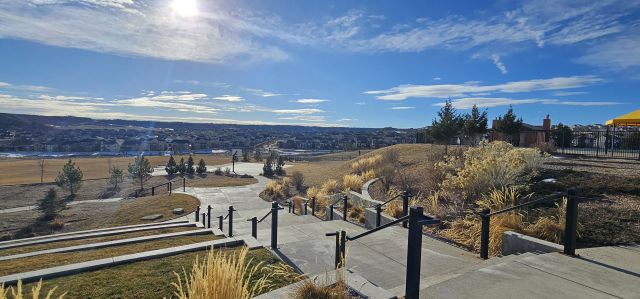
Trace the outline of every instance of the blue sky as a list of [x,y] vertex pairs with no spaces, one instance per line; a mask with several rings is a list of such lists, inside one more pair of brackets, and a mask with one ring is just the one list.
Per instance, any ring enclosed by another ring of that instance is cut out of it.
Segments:
[[491,118],[506,112],[510,104],[527,123],[538,124],[549,113],[554,123],[583,124],[601,123],[612,117],[640,108],[640,0],[587,1],[306,1],[188,0],[0,0],[0,112],[149,120],[251,124],[288,124],[367,127],[421,127],[430,124],[440,106],[448,97],[463,114],[474,104],[488,110]]

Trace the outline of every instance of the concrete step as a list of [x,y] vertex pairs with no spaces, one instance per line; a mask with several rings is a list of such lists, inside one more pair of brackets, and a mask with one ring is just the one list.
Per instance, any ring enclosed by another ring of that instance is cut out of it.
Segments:
[[[627,254],[616,252],[617,256],[623,255],[625,260],[634,261],[626,269],[606,264],[605,260],[595,261],[585,257],[569,257],[559,253],[535,254],[526,254],[515,257],[506,258],[499,262],[428,287],[420,293],[422,298],[432,297],[463,298],[475,297],[482,298],[556,298],[560,297],[583,298],[639,298],[638,287],[640,280],[640,273],[631,270],[640,258],[640,254],[633,250],[628,250]],[[589,249],[591,256],[607,256],[613,250],[607,247]]]
[[88,231],[78,234],[69,234],[51,235],[46,238],[34,238],[31,240],[27,240],[22,242],[0,245],[0,250],[24,246],[49,243],[63,241],[82,239],[115,235],[133,232],[152,230],[166,228],[189,227],[197,227],[196,223],[182,222],[177,222],[175,223],[169,223],[153,225],[148,225],[136,227],[131,227],[122,229],[108,230]]
[[17,239],[4,241],[0,242],[0,247],[7,244],[15,244],[25,242],[31,242],[35,240],[39,240],[51,238],[56,238],[61,236],[65,236],[83,234],[98,232],[102,232],[106,231],[127,229],[132,228],[136,228],[152,226],[156,226],[166,224],[187,223],[187,220],[182,220],[178,221],[174,221],[160,222],[149,223],[134,225],[123,226],[111,227],[97,229],[76,231],[70,232],[39,236],[27,238]]

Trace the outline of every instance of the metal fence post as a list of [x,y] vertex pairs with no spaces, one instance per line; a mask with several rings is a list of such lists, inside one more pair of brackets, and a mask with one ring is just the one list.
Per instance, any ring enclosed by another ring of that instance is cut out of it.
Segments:
[[219,228],[220,231],[223,231],[223,222],[224,218],[221,214],[221,216],[218,216]]
[[[409,213],[409,195],[408,191],[403,191],[402,197],[403,203],[403,216],[407,216]],[[409,221],[403,221],[402,227],[407,228],[408,222]]]
[[480,257],[483,259],[488,259],[489,245],[489,239],[490,217],[490,209],[484,207],[481,214],[481,234]]
[[229,232],[228,237],[232,237],[233,235],[233,210],[234,212],[233,206],[229,206],[229,220],[228,224],[229,228]]
[[378,204],[377,206],[376,204],[376,215],[375,226],[376,228],[380,226],[381,219],[382,205]]
[[200,206],[198,206],[196,207],[195,216],[195,221],[198,222],[199,222]]
[[346,262],[346,231],[342,230],[344,231],[340,231],[340,243],[339,262],[338,267],[344,267]]
[[330,207],[330,220],[333,220],[334,217],[333,212],[334,206],[333,203]]
[[277,249],[277,242],[278,212],[278,205],[277,201],[273,201],[272,204],[271,212],[272,216],[271,223],[271,247],[273,250]]
[[422,226],[419,222],[423,215],[423,207],[413,207],[409,213],[408,242],[407,253],[405,294],[405,298],[410,299],[419,299],[421,260],[422,234]]
[[172,193],[172,182],[169,182],[169,195],[173,194]]
[[348,221],[348,201],[348,197],[349,196],[345,195],[343,197],[343,221]]
[[156,195],[155,194],[155,187],[152,187],[151,190],[152,192],[152,196]]
[[292,213],[292,206],[291,201],[289,201],[287,202],[288,208],[288,213]]
[[312,216],[315,216],[316,204],[316,198],[314,197],[312,197]]
[[566,255],[575,256],[576,242],[577,219],[578,207],[578,203],[575,197],[575,189],[567,189],[567,202],[565,223],[564,242],[564,252]]
[[207,222],[208,226],[206,227],[211,228],[211,211],[212,209],[210,205],[208,205],[207,210]]
[[304,205],[304,215],[308,215],[308,202],[305,202]]
[[186,192],[186,178],[183,178],[183,192]]
[[337,269],[339,268],[340,262],[340,232],[338,231],[334,232],[336,233],[326,235],[335,235],[335,253],[334,268]]
[[257,217],[253,217],[251,220],[252,235],[256,240],[257,238],[257,227],[258,221]]
[[205,226],[205,218],[206,214],[204,213],[202,213],[202,224],[204,228]]

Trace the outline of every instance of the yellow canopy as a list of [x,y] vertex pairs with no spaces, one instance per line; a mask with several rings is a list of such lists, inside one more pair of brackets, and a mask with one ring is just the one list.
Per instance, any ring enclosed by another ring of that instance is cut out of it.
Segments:
[[624,115],[623,115],[607,121],[605,125],[612,125],[633,126],[640,126],[640,109]]

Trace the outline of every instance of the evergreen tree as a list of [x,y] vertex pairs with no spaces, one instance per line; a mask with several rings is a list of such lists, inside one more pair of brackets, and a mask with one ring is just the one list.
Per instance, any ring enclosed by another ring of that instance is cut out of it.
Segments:
[[46,194],[44,198],[40,199],[37,204],[37,210],[43,214],[43,219],[50,220],[56,217],[59,211],[61,211],[66,205],[65,201],[58,199],[57,194],[54,188],[50,188]]
[[273,166],[273,158],[272,156],[268,156],[266,160],[263,167],[263,176],[268,177],[270,177],[274,175]]
[[200,175],[206,174],[207,169],[205,161],[201,158],[196,169],[196,172]]
[[482,134],[486,133],[487,129],[487,125],[488,119],[486,110],[481,113],[476,105],[473,105],[472,109],[470,114],[465,114],[464,120],[463,133],[469,138],[471,138],[474,145],[478,143],[476,139],[475,140],[476,136]]
[[70,159],[63,167],[62,172],[58,174],[57,178],[55,179],[56,185],[62,188],[67,191],[73,196],[74,196],[82,184],[83,174],[79,167],[76,167],[74,162]]
[[432,122],[432,125],[429,131],[431,136],[438,142],[445,144],[445,152],[451,139],[459,134],[462,128],[463,123],[462,119],[453,106],[451,100],[447,100],[445,104],[438,113],[438,119],[434,119]]
[[185,175],[187,168],[185,164],[184,158],[181,158],[180,162],[177,166],[177,170],[180,175],[183,176]]
[[250,153],[247,151],[243,151],[242,156],[242,162],[250,162]]
[[496,131],[505,134],[507,137],[509,142],[514,143],[515,135],[519,134],[522,128],[523,124],[522,118],[518,118],[513,111],[512,105],[510,106],[507,112],[502,116],[498,118],[496,127]]
[[570,127],[566,126],[559,122],[558,126],[556,126],[552,132],[552,138],[556,146],[561,147],[569,147],[573,138],[573,133]]
[[114,186],[113,189],[116,190],[119,182],[123,182],[124,177],[123,170],[115,166],[111,168],[110,169],[110,177],[109,182]]
[[282,176],[286,175],[286,171],[284,170],[285,160],[283,156],[278,156],[277,159],[276,167],[275,171],[276,175]]
[[190,155],[188,159],[186,168],[186,172],[188,175],[192,175],[196,172],[195,171],[194,165],[195,165],[193,157]]
[[176,174],[178,171],[176,162],[173,156],[171,155],[168,162],[167,163],[165,169],[168,175],[171,175],[169,176]]
[[140,182],[140,190],[144,190],[143,185],[145,180],[151,176],[152,170],[150,163],[148,159],[147,160],[143,155],[135,157],[133,164],[128,164],[128,169],[129,177]]

